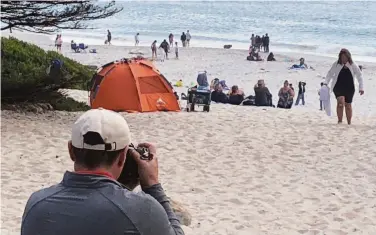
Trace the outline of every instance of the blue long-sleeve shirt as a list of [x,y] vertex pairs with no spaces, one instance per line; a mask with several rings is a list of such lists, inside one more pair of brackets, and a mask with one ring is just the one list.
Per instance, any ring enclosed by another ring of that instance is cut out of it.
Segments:
[[104,176],[66,172],[62,182],[51,187],[43,189],[32,194],[27,203],[22,220],[21,235],[82,235],[86,234],[95,235],[142,235],[184,235],[179,221],[174,213],[168,200],[160,184],[145,189],[141,192],[137,193],[126,190],[116,181]]

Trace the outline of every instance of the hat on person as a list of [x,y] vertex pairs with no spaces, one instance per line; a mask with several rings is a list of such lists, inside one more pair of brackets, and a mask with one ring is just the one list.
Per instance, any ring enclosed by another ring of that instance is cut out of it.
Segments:
[[[73,124],[71,139],[73,146],[80,149],[84,149],[104,151],[117,151],[126,148],[131,142],[131,134],[126,120],[119,114],[115,112],[101,108],[97,109],[92,109],[86,112],[78,118],[78,120]],[[89,138],[94,136],[93,135],[99,138]]]

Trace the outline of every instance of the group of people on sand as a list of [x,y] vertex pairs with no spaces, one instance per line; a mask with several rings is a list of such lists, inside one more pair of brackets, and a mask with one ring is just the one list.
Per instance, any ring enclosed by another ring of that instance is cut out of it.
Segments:
[[[152,60],[158,59],[157,58],[157,50],[158,49],[161,49],[162,55],[161,61],[163,62],[166,59],[168,59],[168,53],[170,53],[171,48],[175,48],[175,59],[179,59],[179,49],[178,42],[174,40],[174,36],[171,32],[168,37],[169,40],[168,43],[166,39],[164,39],[158,48],[157,47],[157,40],[154,40],[152,44],[151,43],[152,56]],[[183,47],[189,47],[190,45],[191,35],[188,29],[187,32],[183,32],[182,31],[181,40]]]
[[251,47],[257,48],[259,50],[264,49],[264,52],[269,52],[269,47],[270,39],[267,33],[261,37],[258,35],[255,36],[253,33],[250,39],[251,41]]

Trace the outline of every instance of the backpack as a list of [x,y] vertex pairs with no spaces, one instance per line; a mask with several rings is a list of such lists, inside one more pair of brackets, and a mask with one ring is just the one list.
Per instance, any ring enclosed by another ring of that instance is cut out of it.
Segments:
[[63,63],[61,60],[57,59],[53,59],[51,62],[51,69],[57,70],[61,70]]
[[57,59],[53,59],[48,69],[47,68],[47,73],[49,77],[51,83],[58,84],[62,78],[63,74],[62,71],[62,67],[63,63],[61,60]]

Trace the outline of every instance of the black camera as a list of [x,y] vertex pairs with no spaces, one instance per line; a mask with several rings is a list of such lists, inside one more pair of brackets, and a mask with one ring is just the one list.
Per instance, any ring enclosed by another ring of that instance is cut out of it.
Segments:
[[126,160],[122,171],[117,181],[121,183],[124,187],[130,190],[132,190],[140,184],[139,174],[138,173],[138,167],[137,163],[134,159],[131,152],[136,150],[139,154],[141,160],[152,160],[153,156],[149,152],[148,148],[138,147],[137,148],[132,144],[130,144],[126,155]]

